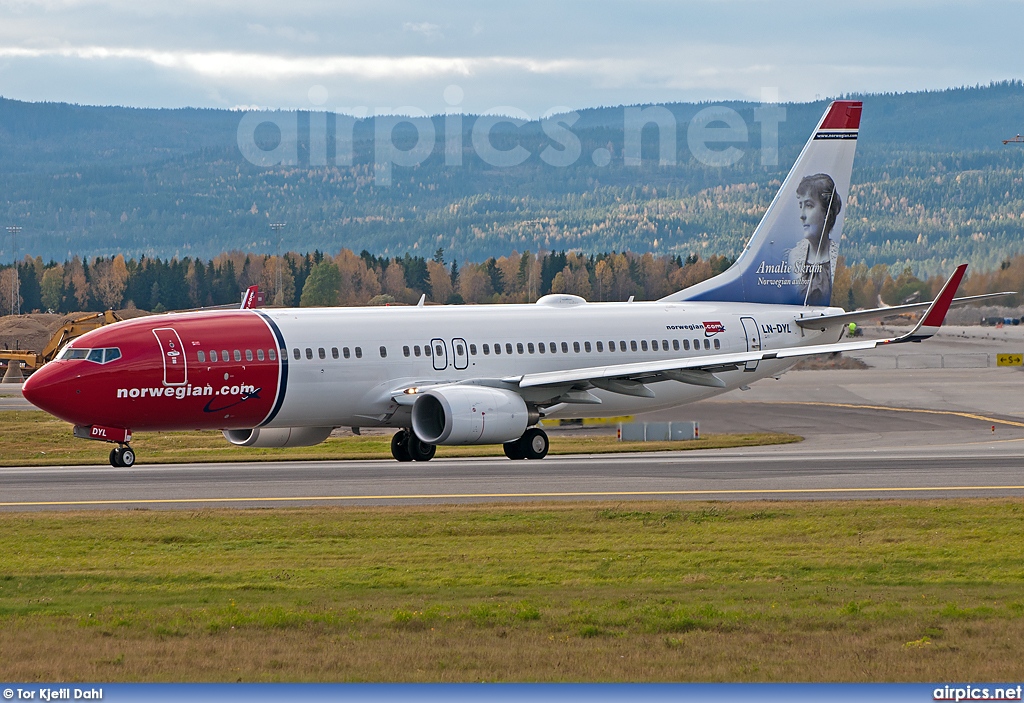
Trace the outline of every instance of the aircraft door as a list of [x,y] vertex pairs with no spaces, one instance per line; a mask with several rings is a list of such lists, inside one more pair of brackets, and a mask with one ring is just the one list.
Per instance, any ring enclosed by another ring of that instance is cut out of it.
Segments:
[[441,339],[436,338],[431,340],[433,367],[436,370],[445,370],[448,365],[448,356],[446,343]]
[[178,334],[173,328],[158,328],[153,330],[161,349],[164,377],[163,382],[165,386],[181,386],[187,384],[187,372],[185,350]]
[[460,338],[456,338],[452,340],[452,346],[454,362],[454,367],[459,370],[463,370],[469,367],[469,359],[467,345],[464,339]]
[[[748,317],[741,317],[741,322],[745,333],[747,346],[747,351],[761,351],[761,343],[759,331],[756,321],[752,318]],[[756,370],[758,363],[757,361],[750,361],[745,364],[744,371],[752,371]]]

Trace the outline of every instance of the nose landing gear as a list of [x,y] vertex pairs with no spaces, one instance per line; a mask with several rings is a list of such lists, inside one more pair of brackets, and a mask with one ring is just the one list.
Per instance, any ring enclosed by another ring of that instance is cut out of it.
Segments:
[[128,468],[134,465],[136,459],[134,450],[129,445],[124,445],[111,450],[109,457],[109,461],[112,467],[121,468]]
[[132,439],[132,433],[130,429],[96,425],[89,426],[74,426],[73,431],[74,436],[78,438],[118,444],[118,448],[112,449],[109,455],[109,461],[112,467],[119,468],[125,468],[133,466],[136,460],[136,454],[129,444]]

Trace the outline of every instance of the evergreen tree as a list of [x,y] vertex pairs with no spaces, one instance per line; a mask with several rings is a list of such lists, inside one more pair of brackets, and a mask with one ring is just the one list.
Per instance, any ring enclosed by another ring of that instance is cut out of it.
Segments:
[[339,304],[339,294],[341,283],[341,272],[333,261],[323,260],[312,268],[304,283],[301,294],[300,305],[304,307],[319,306],[335,306]]

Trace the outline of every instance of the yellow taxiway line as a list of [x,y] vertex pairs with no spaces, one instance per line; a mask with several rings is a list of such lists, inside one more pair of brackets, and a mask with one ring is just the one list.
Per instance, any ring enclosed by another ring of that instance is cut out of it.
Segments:
[[246,503],[335,501],[428,500],[538,498],[605,498],[629,496],[649,496],[654,497],[677,496],[752,495],[879,493],[884,492],[908,493],[915,492],[951,492],[1005,490],[1024,490],[1024,485],[1001,485],[995,486],[889,487],[762,489],[687,490],[665,491],[614,491],[570,492],[432,494],[323,496],[212,498],[128,499],[102,500],[0,502],[0,507],[84,506],[215,503],[219,504]]
[[885,411],[928,414],[954,416],[981,421],[991,424],[1000,424],[1024,429],[1024,422],[994,418],[978,414],[959,411],[937,410],[913,408],[907,408],[877,405],[839,403],[818,401],[775,401],[769,404],[788,405],[819,406],[852,409],[880,410]]

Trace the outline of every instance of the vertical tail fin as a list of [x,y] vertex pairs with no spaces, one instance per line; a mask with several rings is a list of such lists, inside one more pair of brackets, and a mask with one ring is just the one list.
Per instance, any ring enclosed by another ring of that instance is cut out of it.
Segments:
[[861,101],[834,101],[825,112],[752,236],[732,267],[722,274],[662,299],[667,302],[690,300],[808,305],[829,305],[839,241],[841,237],[862,108]]
[[248,288],[242,297],[241,305],[241,309],[254,309],[261,306],[265,300],[257,285],[253,285]]

